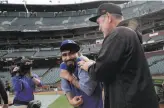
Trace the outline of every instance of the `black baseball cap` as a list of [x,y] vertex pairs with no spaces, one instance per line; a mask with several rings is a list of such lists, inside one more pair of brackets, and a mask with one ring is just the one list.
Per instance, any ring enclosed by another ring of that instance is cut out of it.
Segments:
[[60,50],[61,52],[65,50],[69,50],[77,52],[80,50],[80,47],[75,41],[71,40],[66,40],[62,42],[60,48]]
[[107,12],[111,14],[114,14],[123,15],[121,9],[121,7],[115,4],[111,3],[104,3],[102,4],[98,7],[97,14],[96,16],[90,18],[89,20],[92,22],[96,22],[98,17],[100,17],[102,15],[106,14]]

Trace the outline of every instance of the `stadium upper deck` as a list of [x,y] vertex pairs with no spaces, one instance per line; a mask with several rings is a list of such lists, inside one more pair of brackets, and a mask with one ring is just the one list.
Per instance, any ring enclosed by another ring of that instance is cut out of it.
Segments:
[[[89,18],[96,14],[96,9],[101,3],[108,2],[106,1],[103,1],[99,2],[92,2],[80,4],[64,5],[27,5],[25,9],[24,5],[6,4],[0,4],[1,9],[0,10],[0,31],[14,31],[31,32],[35,32],[47,30],[71,29],[84,27],[88,27],[97,26],[97,25],[88,21]],[[148,1],[150,2],[144,1],[139,1],[132,3],[134,2],[123,4],[118,4],[123,8],[123,12],[125,19],[132,19],[130,18],[140,17],[144,15],[150,14],[150,13],[158,11],[164,8],[164,3],[161,1]],[[124,3],[122,2],[114,1],[112,2],[119,3]],[[28,10],[28,14],[26,9],[27,8]]]
[[[88,21],[89,17],[93,16],[96,12],[96,8],[100,4],[104,2],[92,2],[90,3],[79,4],[69,5],[62,5],[58,6],[50,5],[43,6],[39,5],[27,5],[29,12],[28,14],[23,5],[0,4],[1,8],[0,21],[0,43],[1,49],[25,48],[34,48],[32,47],[38,48],[47,47],[51,48],[52,47],[56,47],[60,45],[60,42],[66,39],[72,39],[78,42],[83,44],[88,43],[90,44],[95,43],[96,39],[102,38],[102,34],[97,30],[97,25]],[[130,19],[137,19],[140,29],[144,34],[151,33],[155,31],[163,30],[163,22],[164,16],[163,12],[164,4],[162,1],[141,1],[139,2],[129,2],[125,4],[119,4],[122,8],[125,19],[125,24],[129,25],[128,24]],[[147,43],[152,40],[158,41],[163,39],[163,34],[155,37],[148,36],[144,36],[143,39],[144,42]],[[58,8],[62,6],[64,8]],[[119,3],[121,2],[116,2]]]
[[[79,4],[65,5],[28,5],[25,7],[24,5],[20,4],[0,4],[1,9],[0,10],[0,31],[20,31],[31,32],[46,30],[51,30],[79,28],[84,27],[93,26],[96,24],[92,24],[88,22],[88,19],[96,13],[96,9],[99,5],[109,1],[98,1],[96,2],[91,2]],[[115,3],[123,3],[123,1],[112,1]]]
[[[101,0],[99,1],[94,1],[82,3],[68,4],[52,5],[48,4],[50,5],[45,5],[31,4],[27,4],[26,7],[28,8],[29,12],[33,11],[38,12],[55,12],[66,11],[70,11],[83,10],[88,9],[97,8],[100,4],[110,2],[118,4],[121,4],[126,2],[128,1],[111,1],[105,0]],[[24,11],[26,11],[25,7],[23,6],[25,5],[19,4],[0,4],[1,10],[1,11],[5,11],[14,12],[15,10],[19,12]]]

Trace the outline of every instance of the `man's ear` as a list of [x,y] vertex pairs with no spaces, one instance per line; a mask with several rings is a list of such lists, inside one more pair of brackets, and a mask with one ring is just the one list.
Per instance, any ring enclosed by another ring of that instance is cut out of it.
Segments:
[[107,12],[107,16],[105,17],[108,17],[108,22],[111,23],[112,21],[112,15],[111,14]]

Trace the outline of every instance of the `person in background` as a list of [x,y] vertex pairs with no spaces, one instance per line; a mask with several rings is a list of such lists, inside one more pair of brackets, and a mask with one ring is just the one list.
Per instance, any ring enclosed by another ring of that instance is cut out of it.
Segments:
[[[35,108],[33,107],[27,107],[29,106],[33,106],[31,102],[33,102],[34,98],[34,94],[33,93],[35,89],[35,86],[42,86],[42,84],[39,78],[36,74],[32,74],[31,70],[32,66],[32,61],[28,59],[24,58],[26,59],[21,59],[20,62],[16,63],[16,66],[12,68],[12,73],[11,71],[12,77],[12,83],[15,94],[14,98],[13,103],[15,107],[16,108]],[[39,108],[38,106],[40,106],[40,103],[38,103],[38,104],[37,108]]]
[[7,93],[8,97],[9,100],[10,87],[10,83],[7,81],[6,80],[5,87]]
[[8,108],[8,98],[7,93],[5,89],[5,87],[1,79],[0,80],[0,97],[2,97],[3,103],[4,103],[3,105],[0,101],[0,104],[3,106],[1,107],[0,105],[0,108]]
[[56,96],[58,93],[58,88],[56,86],[54,89]]

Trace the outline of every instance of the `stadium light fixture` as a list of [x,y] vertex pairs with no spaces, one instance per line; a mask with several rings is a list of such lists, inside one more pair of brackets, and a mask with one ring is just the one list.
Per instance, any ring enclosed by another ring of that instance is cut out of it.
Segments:
[[28,18],[29,16],[30,15],[27,7],[26,6],[27,1],[25,0],[21,1],[24,2],[24,6],[26,10],[27,16]]

